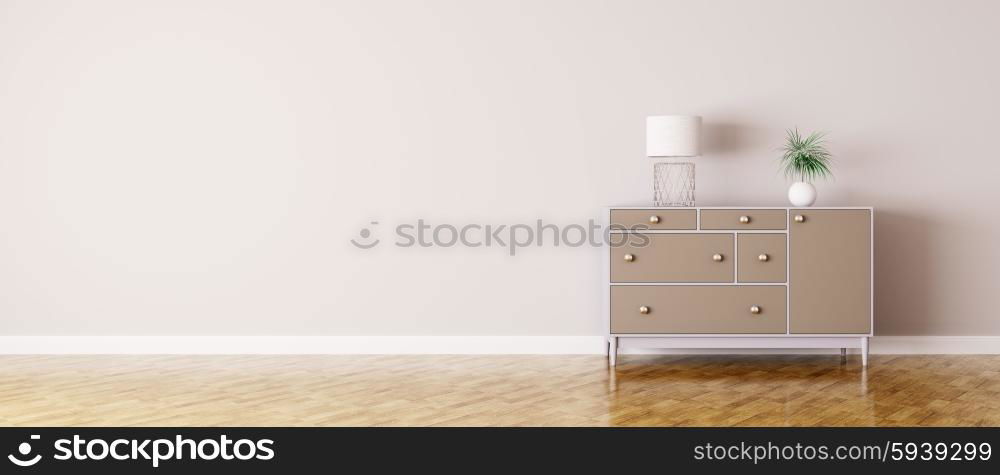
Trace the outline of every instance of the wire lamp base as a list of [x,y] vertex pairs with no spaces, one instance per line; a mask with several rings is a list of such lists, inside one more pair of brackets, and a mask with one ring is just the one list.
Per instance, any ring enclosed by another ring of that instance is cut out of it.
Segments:
[[654,168],[654,206],[691,207],[695,206],[695,165],[691,163],[655,163]]

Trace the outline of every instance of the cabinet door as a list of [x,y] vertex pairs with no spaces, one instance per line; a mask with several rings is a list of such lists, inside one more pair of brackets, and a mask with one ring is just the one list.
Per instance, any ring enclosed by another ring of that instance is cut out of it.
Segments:
[[784,283],[786,279],[786,236],[782,234],[758,234],[739,233],[737,238],[738,256],[738,283]]
[[797,334],[866,334],[871,333],[871,258],[871,231],[872,219],[870,210],[829,210],[793,209],[790,213],[789,240],[790,256],[789,305],[789,332]]

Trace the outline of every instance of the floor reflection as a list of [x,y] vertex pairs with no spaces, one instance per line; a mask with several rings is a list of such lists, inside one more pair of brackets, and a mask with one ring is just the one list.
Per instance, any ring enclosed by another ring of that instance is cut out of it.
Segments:
[[838,355],[752,356],[648,356],[626,355],[620,359],[617,368],[609,370],[609,424],[625,426],[859,426],[906,425],[994,425],[999,422],[1000,396],[1000,358],[992,356],[958,357],[922,356],[875,356],[866,370],[854,354],[845,361]]

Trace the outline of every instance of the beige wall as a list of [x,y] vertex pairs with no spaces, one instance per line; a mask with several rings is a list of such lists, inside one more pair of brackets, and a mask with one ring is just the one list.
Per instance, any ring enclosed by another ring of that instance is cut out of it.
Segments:
[[0,334],[495,334],[580,335],[601,333],[599,251],[588,248],[531,248],[512,258],[500,249],[355,249],[348,243],[369,220],[381,221],[377,235],[389,240],[389,226],[422,217],[436,223],[587,222],[605,204],[646,202],[650,197],[651,160],[644,157],[644,116],[665,113],[703,114],[715,147],[698,160],[698,201],[704,205],[783,205],[786,184],[776,170],[776,151],[786,127],[828,130],[837,159],[836,181],[819,185],[819,204],[876,206],[877,333],[885,335],[1000,335],[997,131],[1000,127],[1000,2],[984,1],[254,1],[0,1]]

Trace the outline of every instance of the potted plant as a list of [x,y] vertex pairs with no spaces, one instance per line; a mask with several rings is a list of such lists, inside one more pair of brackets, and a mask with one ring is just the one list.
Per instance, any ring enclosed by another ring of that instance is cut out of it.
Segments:
[[782,150],[781,165],[786,177],[798,180],[789,187],[788,196],[789,200],[793,206],[802,207],[810,206],[815,202],[817,194],[812,182],[817,179],[833,177],[830,169],[831,155],[825,146],[825,133],[815,132],[804,138],[800,134],[797,129],[787,130],[786,143]]

